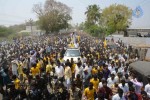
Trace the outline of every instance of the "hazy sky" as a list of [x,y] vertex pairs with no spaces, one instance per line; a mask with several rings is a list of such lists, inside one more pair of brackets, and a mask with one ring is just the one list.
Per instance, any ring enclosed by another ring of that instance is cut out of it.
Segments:
[[[131,9],[135,9],[137,5],[138,6],[142,6],[141,7],[143,10],[144,15],[140,18],[132,18],[132,23],[131,28],[150,28],[150,0],[56,0],[68,5],[68,6],[72,8],[72,15],[73,21],[72,19],[71,23],[80,23],[84,21],[85,19],[85,17],[84,12],[85,12],[88,5],[95,4],[99,5],[101,9],[105,9],[103,8],[107,7],[112,4],[123,4],[131,8]],[[31,18],[35,20],[37,20],[36,14],[32,12],[32,8],[34,4],[39,3],[43,3],[44,5],[45,0],[0,0],[0,25],[4,25],[6,26],[23,23],[26,21],[24,20],[28,20]]]

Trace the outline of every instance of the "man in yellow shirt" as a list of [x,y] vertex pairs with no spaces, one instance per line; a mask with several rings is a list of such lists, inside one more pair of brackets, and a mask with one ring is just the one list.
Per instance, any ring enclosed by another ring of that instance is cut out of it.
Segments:
[[14,82],[15,88],[15,89],[19,89],[20,87],[20,81],[15,74],[14,76],[13,74],[12,78]]
[[92,69],[92,75],[98,74],[98,65],[96,63]]
[[94,88],[92,83],[90,81],[89,86],[90,87],[87,87],[84,91],[84,98],[86,98],[86,100],[94,100],[95,98],[94,99],[96,92],[95,88]]
[[36,66],[36,62],[35,64],[33,64],[30,70],[31,73],[34,78],[35,76],[40,74],[40,69]]
[[93,83],[93,85],[97,92],[98,88],[99,80],[97,77],[97,75],[93,75],[95,76],[89,81],[92,83]]
[[47,63],[49,62],[47,60],[46,65],[46,73],[49,74],[52,70],[52,65]]
[[67,87],[67,90],[71,89],[70,88],[71,80],[72,74],[71,69],[69,65],[70,64],[65,64],[65,70],[64,74]]

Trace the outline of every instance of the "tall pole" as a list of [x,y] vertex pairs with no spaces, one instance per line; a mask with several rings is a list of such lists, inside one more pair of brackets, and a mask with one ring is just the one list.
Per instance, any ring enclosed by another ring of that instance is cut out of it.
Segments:
[[30,17],[29,22],[31,29],[31,35],[33,35],[33,31],[32,27],[33,23],[33,21]]

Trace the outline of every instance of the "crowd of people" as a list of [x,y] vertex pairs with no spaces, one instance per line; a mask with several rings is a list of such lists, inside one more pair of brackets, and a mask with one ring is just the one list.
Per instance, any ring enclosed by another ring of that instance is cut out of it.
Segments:
[[[138,74],[129,67],[129,64],[133,62],[138,60],[137,56],[131,54],[130,48],[126,47],[123,43],[119,41],[116,44],[113,40],[104,40],[86,35],[87,34],[67,34],[35,36],[17,38],[13,40],[13,42],[0,45],[0,94],[2,94],[2,99],[5,100],[150,100],[150,77],[147,78],[149,82],[145,85],[143,84],[142,79]],[[68,47],[75,47],[80,49],[81,54],[81,58],[78,58],[78,61],[75,63],[73,59],[64,61],[63,57],[65,52]],[[113,47],[108,45],[108,43],[112,43],[118,46]]]

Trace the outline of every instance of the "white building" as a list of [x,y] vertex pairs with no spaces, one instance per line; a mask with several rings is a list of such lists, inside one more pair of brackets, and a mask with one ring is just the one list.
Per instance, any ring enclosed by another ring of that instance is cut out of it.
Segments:
[[38,30],[37,26],[26,26],[26,29],[19,32],[19,33],[23,33],[21,34],[26,33],[33,35],[43,35],[45,33],[41,30]]

